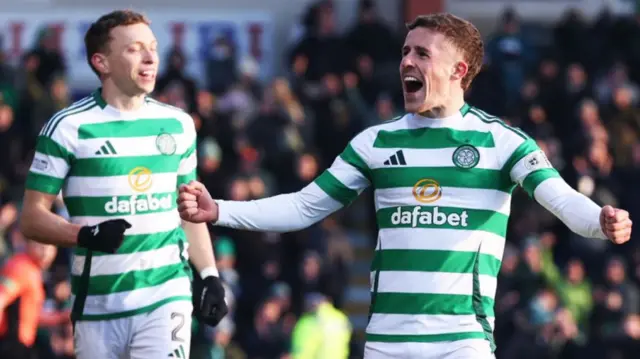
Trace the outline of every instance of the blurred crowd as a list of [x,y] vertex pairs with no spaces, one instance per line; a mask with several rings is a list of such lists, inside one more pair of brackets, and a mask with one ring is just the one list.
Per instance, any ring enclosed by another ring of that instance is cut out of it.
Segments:
[[[213,41],[209,59],[204,70],[205,86],[183,71],[186,61],[181,48],[174,48],[165,57],[166,70],[159,77],[154,97],[192,113],[198,132],[199,176],[215,198],[246,200],[299,190],[328,166],[354,135],[364,128],[403,114],[398,67],[404,35],[401,24],[383,24],[372,1],[361,0],[356,23],[339,33],[331,0],[311,5],[295,32],[285,57],[286,75],[264,82],[259,80],[256,60],[237,57],[233,44],[222,38]],[[640,86],[640,33],[640,21],[632,17],[614,17],[605,12],[588,23],[575,11],[553,26],[524,23],[510,10],[499,17],[495,31],[486,35],[486,65],[469,92],[467,102],[520,127],[536,140],[570,185],[600,204],[610,204],[629,210],[632,219],[640,213]],[[606,242],[578,237],[519,189],[514,194],[510,226],[496,300],[498,359],[594,358],[625,359],[640,349],[640,250],[637,233],[627,245],[615,247]],[[306,230],[289,234],[261,233],[211,228],[218,267],[229,292],[232,311],[216,329],[193,323],[192,358],[303,358],[295,353],[309,345],[310,317],[325,315],[342,321],[353,258],[352,237],[367,236],[375,247],[376,225],[370,190],[354,204]],[[0,233],[0,258],[4,259],[23,248],[23,239],[16,225],[24,182],[32,156],[37,133],[52,114],[74,102],[65,78],[65,63],[47,29],[42,29],[37,47],[25,54],[19,66],[12,67],[0,60]],[[60,250],[52,267],[44,274],[48,298],[45,312],[68,311],[70,250]],[[39,359],[74,358],[70,324],[42,328],[38,337]],[[362,346],[346,327],[344,335],[335,337],[336,342],[351,338],[351,358],[361,357]],[[64,206],[61,200],[54,209],[64,216]]]

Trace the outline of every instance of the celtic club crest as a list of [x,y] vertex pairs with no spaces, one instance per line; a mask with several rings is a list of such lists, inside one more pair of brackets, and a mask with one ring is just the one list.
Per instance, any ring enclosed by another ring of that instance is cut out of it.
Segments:
[[478,150],[474,146],[468,145],[462,145],[455,150],[453,154],[452,159],[454,163],[457,167],[467,169],[475,167],[479,162],[480,158],[480,154]]

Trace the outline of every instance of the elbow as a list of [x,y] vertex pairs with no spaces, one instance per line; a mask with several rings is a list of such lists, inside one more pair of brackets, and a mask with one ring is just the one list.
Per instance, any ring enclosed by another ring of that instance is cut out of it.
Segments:
[[32,210],[25,208],[20,215],[19,220],[19,224],[18,226],[21,233],[25,238],[30,239],[34,239],[38,237],[37,234],[36,222],[38,218],[42,217],[36,213]]
[[25,216],[24,211],[19,218],[19,230],[21,233],[25,238],[32,238],[33,236],[33,226],[30,220],[31,216],[26,215]]

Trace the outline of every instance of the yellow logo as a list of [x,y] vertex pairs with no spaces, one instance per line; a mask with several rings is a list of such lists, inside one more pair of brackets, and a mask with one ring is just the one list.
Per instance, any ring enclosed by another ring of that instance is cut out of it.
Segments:
[[152,185],[152,171],[145,167],[139,166],[132,169],[129,173],[128,178],[128,182],[130,186],[134,191],[139,192],[144,192],[150,189]]
[[414,197],[418,202],[425,203],[431,203],[436,201],[441,198],[442,194],[442,189],[437,181],[430,179],[420,179],[413,187],[412,193]]

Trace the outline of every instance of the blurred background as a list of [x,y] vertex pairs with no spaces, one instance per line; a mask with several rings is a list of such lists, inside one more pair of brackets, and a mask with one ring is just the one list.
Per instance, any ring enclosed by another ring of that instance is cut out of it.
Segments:
[[[406,23],[421,13],[449,11],[475,22],[486,40],[485,66],[468,93],[468,102],[519,127],[535,138],[568,183],[596,202],[626,208],[634,219],[640,215],[640,17],[635,0],[504,0],[332,0],[181,0],[177,10],[171,0],[111,1],[108,9],[99,1],[25,0],[0,4],[0,261],[25,248],[16,220],[37,133],[51,115],[94,89],[98,84],[85,61],[82,39],[89,23],[107,11],[132,5],[149,16],[160,45],[162,67],[154,97],[192,113],[198,132],[199,176],[216,198],[246,200],[299,190],[328,166],[354,135],[364,128],[403,114],[398,68]],[[231,295],[232,311],[216,330],[193,323],[192,359],[249,358],[302,358],[291,353],[293,347],[305,347],[314,341],[314,317],[337,321],[346,314],[352,328],[336,334],[335,347],[347,336],[351,345],[341,349],[344,357],[361,358],[369,300],[369,266],[377,235],[371,191],[367,191],[356,203],[308,229],[291,234],[257,233],[211,228],[219,269]],[[640,347],[640,249],[637,229],[629,243],[615,247],[606,242],[578,237],[518,189],[515,194],[496,302],[497,359],[596,358],[616,359],[637,358]],[[44,274],[47,292],[46,314],[69,310],[69,250],[60,250],[52,268]],[[40,359],[74,358],[70,324],[41,328],[37,343]],[[66,216],[61,200],[54,210]]]

